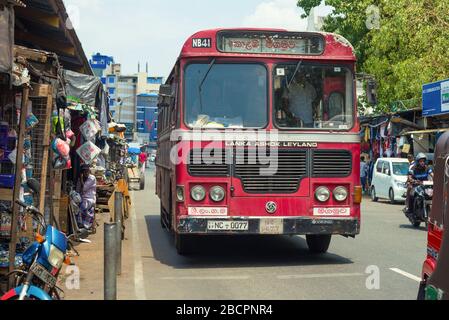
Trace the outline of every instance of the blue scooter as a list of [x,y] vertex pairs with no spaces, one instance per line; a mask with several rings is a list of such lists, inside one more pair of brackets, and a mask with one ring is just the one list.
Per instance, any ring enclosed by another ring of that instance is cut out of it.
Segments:
[[[23,253],[23,264],[19,270],[15,270],[8,275],[8,278],[15,275],[15,283],[17,287],[6,293],[0,300],[60,300],[60,292],[64,292],[57,286],[58,277],[64,263],[71,264],[67,252],[69,245],[74,249],[70,238],[51,225],[46,226],[44,217],[39,210],[20,201],[15,202],[25,209],[27,214],[31,214],[40,225],[42,232],[36,236],[36,241]],[[39,187],[38,182],[34,181],[28,184],[33,191],[38,193]]]

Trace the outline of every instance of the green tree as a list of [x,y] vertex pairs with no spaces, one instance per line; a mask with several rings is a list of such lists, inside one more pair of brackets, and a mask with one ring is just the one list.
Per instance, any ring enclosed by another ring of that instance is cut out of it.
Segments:
[[[446,33],[449,28],[449,2],[445,0],[397,0],[393,1],[385,0],[327,0],[326,4],[334,7],[332,14],[325,19],[324,31],[338,33],[347,38],[354,46],[358,59],[358,70],[375,76],[379,83],[379,100],[383,111],[387,110],[386,106],[398,105],[393,102],[407,99],[407,103],[400,103],[408,107],[419,106],[421,98],[422,84],[444,79],[449,77],[449,38]],[[379,28],[368,28],[373,12],[368,10],[372,4],[379,8],[380,15]],[[321,0],[299,0],[297,5],[305,10],[305,16],[309,16],[311,8],[320,4]]]

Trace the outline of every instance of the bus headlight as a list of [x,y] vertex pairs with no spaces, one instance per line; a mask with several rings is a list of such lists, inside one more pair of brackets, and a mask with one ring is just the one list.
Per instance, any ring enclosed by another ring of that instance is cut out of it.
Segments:
[[206,191],[204,187],[200,186],[194,186],[191,191],[191,195],[192,199],[198,202],[203,201],[206,197]]
[[315,195],[318,201],[323,202],[325,202],[329,200],[331,195],[330,190],[326,187],[320,187],[316,190]]
[[184,202],[185,199],[184,194],[184,187],[182,186],[177,186],[176,190],[177,198],[178,202]]
[[216,202],[220,202],[224,200],[226,194],[224,189],[223,188],[219,186],[214,186],[210,191],[210,197],[212,201]]
[[344,187],[338,187],[334,190],[333,194],[336,201],[341,202],[345,201],[347,199],[349,194],[347,189]]

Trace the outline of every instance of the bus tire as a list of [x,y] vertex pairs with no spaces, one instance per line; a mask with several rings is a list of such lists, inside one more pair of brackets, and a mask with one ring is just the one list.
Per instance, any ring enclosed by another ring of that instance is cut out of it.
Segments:
[[162,201],[160,201],[160,221],[162,229],[166,230],[167,228],[168,230],[167,225],[165,219],[167,218],[166,214],[163,208]]
[[191,245],[191,239],[189,235],[185,235],[181,234],[175,232],[175,246],[178,254],[181,255],[186,255],[190,253],[192,248]]
[[310,252],[316,254],[323,254],[327,252],[331,243],[332,235],[307,235],[306,238],[308,246]]

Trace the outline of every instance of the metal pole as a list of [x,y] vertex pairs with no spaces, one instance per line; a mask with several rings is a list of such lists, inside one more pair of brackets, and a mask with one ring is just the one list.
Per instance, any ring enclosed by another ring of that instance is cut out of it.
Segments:
[[114,221],[117,225],[116,235],[117,247],[117,261],[116,259],[117,265],[117,275],[121,275],[122,259],[122,241],[123,219],[123,194],[119,192],[115,192],[115,196],[114,215],[115,213]]
[[117,230],[117,224],[115,223],[109,224],[105,223],[104,226],[104,300],[117,300],[117,264],[116,260],[117,244],[116,238]]
[[[20,193],[20,188],[22,181],[23,158],[24,148],[24,140],[26,132],[26,120],[30,89],[28,87],[24,87],[22,94],[22,98],[19,122],[19,129],[17,143],[17,147],[15,173],[15,181],[13,193],[12,206],[11,234],[11,238],[9,246],[9,272],[12,272],[15,268],[16,247],[18,235],[17,233],[19,214],[19,206],[14,202],[19,199]],[[14,277],[9,278],[9,290],[14,286]]]

